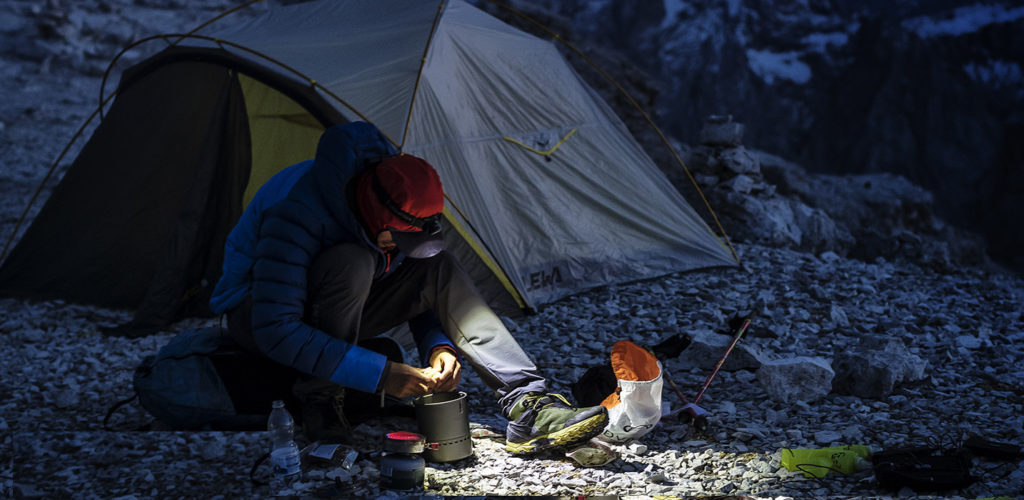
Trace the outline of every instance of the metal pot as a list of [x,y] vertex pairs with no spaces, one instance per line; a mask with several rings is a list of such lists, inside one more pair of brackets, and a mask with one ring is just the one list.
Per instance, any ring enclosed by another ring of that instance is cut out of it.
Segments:
[[473,454],[471,437],[469,426],[467,393],[461,391],[430,394],[415,399],[416,416],[420,432],[427,438],[423,454],[424,458],[431,462],[450,462],[465,458]]

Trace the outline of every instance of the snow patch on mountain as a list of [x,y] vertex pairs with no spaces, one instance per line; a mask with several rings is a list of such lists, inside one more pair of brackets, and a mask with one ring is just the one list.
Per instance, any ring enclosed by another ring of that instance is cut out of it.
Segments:
[[800,52],[774,52],[766,50],[747,49],[746,53],[749,63],[750,69],[769,85],[773,84],[777,80],[787,80],[799,84],[807,83],[813,74],[809,66],[800,60]]
[[921,16],[904,20],[901,24],[904,28],[915,33],[922,38],[950,35],[955,36],[972,33],[992,24],[1013,22],[1024,18],[1024,7],[1008,8],[1004,5],[970,5],[957,8],[952,11],[946,13],[945,18],[939,19],[932,16]]
[[821,53],[825,53],[830,48],[834,48],[841,47],[847,44],[849,40],[849,33],[845,32],[829,32],[825,33],[812,33],[805,36],[801,39],[801,43],[805,45],[810,51]]
[[972,62],[965,64],[963,68],[970,78],[978,82],[987,84],[995,88],[1016,89],[1015,97],[1024,99],[1024,72],[1019,62],[1002,60],[991,60],[983,62]]
[[818,28],[824,28],[835,25],[840,22],[840,18],[836,16],[825,15],[807,10],[800,10],[791,12],[779,12],[774,14],[775,20],[783,24],[792,25],[808,26]]
[[[702,11],[694,18],[681,22],[675,21],[675,24],[664,30],[662,37],[658,41],[658,57],[669,73],[673,72],[674,68],[685,67],[701,55],[702,47],[707,43],[717,51],[727,42],[726,37],[721,34],[727,32],[724,20],[710,11]],[[736,37],[741,45],[745,43],[738,27]]]

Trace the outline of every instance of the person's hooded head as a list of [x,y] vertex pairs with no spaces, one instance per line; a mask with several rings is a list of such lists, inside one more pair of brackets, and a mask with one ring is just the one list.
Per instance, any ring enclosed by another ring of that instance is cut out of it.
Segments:
[[386,158],[358,178],[356,201],[363,221],[369,233],[383,249],[388,250],[390,241],[404,254],[413,258],[429,258],[443,250],[440,219],[444,206],[444,195],[440,179],[434,168],[422,159],[409,154]]

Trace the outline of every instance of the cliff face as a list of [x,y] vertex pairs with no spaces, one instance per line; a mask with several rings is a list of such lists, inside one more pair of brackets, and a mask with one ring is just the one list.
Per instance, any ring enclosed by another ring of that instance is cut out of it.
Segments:
[[836,0],[777,1],[773,0],[666,0],[662,2],[637,2],[625,0],[524,0],[518,4],[562,23],[578,43],[589,44],[592,50],[615,49],[654,79],[657,96],[653,99],[659,122],[672,135],[689,144],[696,143],[703,118],[716,114],[730,114],[746,125],[745,144],[788,158],[813,171],[835,174],[896,173],[934,193],[937,214],[948,221],[985,235],[994,257],[1024,272],[1024,220],[1016,216],[1024,197],[1024,9],[1015,5],[954,0],[934,2],[843,2]]

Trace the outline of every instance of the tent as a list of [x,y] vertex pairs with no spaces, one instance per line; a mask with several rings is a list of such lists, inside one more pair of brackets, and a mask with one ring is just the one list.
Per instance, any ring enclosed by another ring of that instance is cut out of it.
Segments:
[[313,156],[318,137],[328,125],[360,120],[374,123],[400,151],[424,157],[439,170],[446,192],[446,239],[494,307],[504,313],[531,309],[586,289],[700,268],[737,265],[737,260],[664,176],[611,110],[566,62],[553,43],[518,30],[461,0],[325,0],[272,6],[261,15],[236,24],[214,22],[192,33],[164,38],[175,43],[124,72],[110,108],[42,209],[0,268],[0,294],[62,299],[137,310],[133,328],[158,328],[184,314],[202,313],[219,274],[225,236],[260,185],[282,168]]

